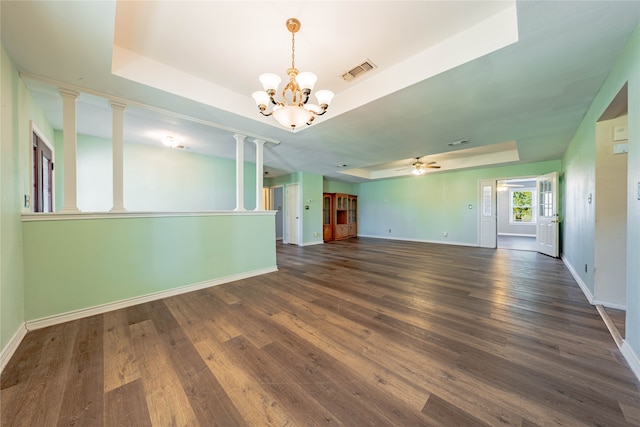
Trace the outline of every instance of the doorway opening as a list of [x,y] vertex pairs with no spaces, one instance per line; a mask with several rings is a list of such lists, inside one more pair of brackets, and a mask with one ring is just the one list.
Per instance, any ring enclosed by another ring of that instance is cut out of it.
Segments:
[[498,180],[496,188],[497,192],[497,248],[530,251],[536,251],[537,215],[536,203],[537,197],[537,184],[535,178],[517,178],[519,179]]
[[613,326],[624,340],[625,335],[627,275],[627,215],[628,179],[627,138],[628,110],[628,88],[626,83],[614,98],[596,123],[595,174],[595,221],[594,244],[594,302],[603,306]]
[[[540,253],[557,258],[559,257],[559,228],[560,222],[558,196],[558,171],[531,178],[532,183],[535,179],[535,187],[525,187],[528,183],[528,178],[493,180],[485,180],[479,181],[479,191],[478,198],[480,207],[478,215],[479,227],[479,246],[487,248],[498,248],[498,212],[497,203],[498,193],[507,192],[509,188],[504,181],[511,181],[511,187],[519,190],[508,191],[506,201],[503,205],[507,210],[506,221],[513,225],[521,226],[526,223],[535,223],[535,250]],[[497,192],[497,185],[502,180],[504,191]],[[503,234],[524,234],[521,228],[519,233],[512,233],[503,232]]]
[[52,145],[48,143],[32,123],[32,190],[33,212],[54,212],[54,153]]

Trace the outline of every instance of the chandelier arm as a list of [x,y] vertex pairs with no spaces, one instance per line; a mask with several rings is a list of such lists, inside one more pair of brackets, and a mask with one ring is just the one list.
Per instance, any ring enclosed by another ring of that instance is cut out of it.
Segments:
[[303,98],[302,105],[307,104],[308,101],[310,96],[311,91],[310,89],[306,89],[302,91]]

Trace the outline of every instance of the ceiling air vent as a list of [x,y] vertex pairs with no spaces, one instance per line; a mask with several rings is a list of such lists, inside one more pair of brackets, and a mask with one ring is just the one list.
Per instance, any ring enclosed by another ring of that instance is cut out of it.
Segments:
[[367,60],[353,68],[345,73],[341,77],[346,81],[350,81],[359,76],[377,67],[377,66],[370,61],[371,60]]

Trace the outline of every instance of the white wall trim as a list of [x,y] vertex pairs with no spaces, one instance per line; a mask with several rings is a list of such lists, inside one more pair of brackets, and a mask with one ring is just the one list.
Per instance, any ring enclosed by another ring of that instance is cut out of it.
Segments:
[[26,335],[28,331],[26,327],[25,323],[22,323],[7,344],[0,353],[0,372],[1,374],[6,365],[11,358]]
[[583,292],[586,297],[588,301],[591,305],[595,305],[594,299],[593,295],[576,271],[572,266],[568,260],[564,255],[561,255],[561,259]]
[[324,241],[315,241],[313,242],[309,242],[303,243],[299,246],[309,246],[320,245],[324,244]]
[[598,300],[594,298],[593,303],[594,304],[595,304],[603,306],[609,308],[626,311],[626,304],[620,304],[603,301]]
[[561,258],[565,265],[568,269],[583,292],[591,305],[601,305],[605,307],[615,309],[622,310],[626,311],[626,304],[621,304],[605,301],[598,300],[594,296],[569,262],[562,254]]
[[194,217],[217,216],[254,216],[271,215],[275,216],[276,211],[209,211],[187,212],[134,212],[129,211],[125,212],[93,212],[57,213],[22,213],[22,222],[41,221],[70,220],[114,219],[131,218],[149,218],[172,217]]
[[622,346],[619,348],[622,354],[628,363],[635,376],[640,380],[640,359],[636,353],[633,350],[626,340],[623,340]]
[[505,236],[524,237],[536,237],[536,236],[535,232],[534,234],[508,233],[500,233],[499,231],[498,236]]
[[192,284],[122,300],[54,315],[32,320],[26,321],[26,329],[30,331],[74,320],[108,312],[156,300],[186,293],[234,281],[240,280],[273,272],[278,271],[277,266],[274,266],[252,271]]
[[358,237],[369,238],[384,239],[391,240],[406,241],[426,243],[444,244],[451,245],[464,246],[477,247],[479,246],[477,242],[473,243],[463,242],[459,242],[436,240],[415,239],[407,238],[393,237],[370,235],[366,235],[358,234]]

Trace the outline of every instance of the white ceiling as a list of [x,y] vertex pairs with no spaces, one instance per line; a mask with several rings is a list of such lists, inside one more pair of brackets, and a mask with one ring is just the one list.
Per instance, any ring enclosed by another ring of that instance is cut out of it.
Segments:
[[[78,102],[78,132],[110,138],[111,114],[106,97],[126,102],[125,141],[159,145],[158,135],[165,131],[182,135],[191,152],[234,158],[236,133],[271,141],[265,151],[265,169],[272,175],[303,170],[350,182],[402,175],[416,156],[443,166],[428,173],[499,163],[530,162],[560,158],[630,34],[640,22],[640,2],[636,1],[407,1],[293,1],[289,2],[203,1],[1,1],[1,41],[55,128],[62,128],[61,102],[54,85],[61,84],[84,91]],[[289,16],[301,19],[302,27],[296,38],[296,66],[318,74],[317,89],[326,88],[337,92],[329,111],[314,125],[294,133],[275,125],[273,119],[260,116],[249,94],[261,88],[256,76],[266,71],[283,76],[290,65],[291,36],[283,24]],[[340,80],[340,75],[365,60],[371,60],[378,68],[350,82]],[[468,144],[449,147],[448,142],[468,139]]]

